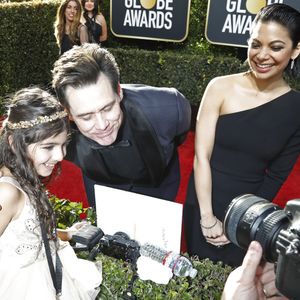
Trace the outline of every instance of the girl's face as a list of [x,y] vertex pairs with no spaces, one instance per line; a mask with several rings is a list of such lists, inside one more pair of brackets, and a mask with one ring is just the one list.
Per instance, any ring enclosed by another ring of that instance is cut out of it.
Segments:
[[91,11],[94,9],[94,1],[92,0],[87,0],[85,3],[84,7],[86,11],[90,12]]
[[77,2],[71,0],[71,1],[68,2],[65,12],[65,15],[66,21],[73,22],[74,19],[78,13],[78,9],[79,10]]
[[29,145],[27,150],[28,156],[32,159],[34,167],[36,170],[39,176],[45,177],[50,176],[55,166],[58,162],[62,161],[66,153],[67,136],[67,131],[64,132],[46,139],[40,142]]
[[254,27],[249,41],[248,52],[248,62],[255,76],[260,79],[268,79],[273,78],[277,79],[282,77],[283,73],[291,58],[296,58],[298,49],[293,49],[292,40],[290,39],[288,30],[281,25],[275,22],[270,22],[266,23],[258,22]]

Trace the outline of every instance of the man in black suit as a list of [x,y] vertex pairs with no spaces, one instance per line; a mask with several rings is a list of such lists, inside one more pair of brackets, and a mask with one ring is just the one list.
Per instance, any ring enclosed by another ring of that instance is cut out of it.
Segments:
[[66,107],[75,126],[71,141],[67,150],[67,159],[79,166],[83,172],[84,182],[90,205],[95,206],[94,184],[98,184],[138,193],[168,200],[175,200],[180,180],[180,175],[177,148],[184,140],[190,127],[191,110],[189,103],[182,94],[173,88],[158,88],[142,85],[120,85],[119,69],[111,53],[95,44],[86,44],[79,47],[74,47],[59,58],[54,65],[53,74],[53,86],[61,103]]

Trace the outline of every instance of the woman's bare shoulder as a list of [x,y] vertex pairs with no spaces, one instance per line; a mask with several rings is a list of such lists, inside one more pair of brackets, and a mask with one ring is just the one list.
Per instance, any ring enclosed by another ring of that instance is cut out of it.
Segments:
[[101,13],[97,15],[95,19],[96,19],[97,22],[102,23],[104,20],[105,22],[105,19],[103,15],[103,13],[102,15]]
[[227,84],[232,85],[230,84],[235,83],[241,80],[245,74],[246,73],[237,73],[233,74],[220,76],[213,78],[210,82],[210,84],[214,86],[216,85],[223,84]]

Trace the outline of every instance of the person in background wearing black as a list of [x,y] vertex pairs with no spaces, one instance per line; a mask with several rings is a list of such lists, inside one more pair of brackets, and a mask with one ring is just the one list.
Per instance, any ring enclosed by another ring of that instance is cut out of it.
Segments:
[[79,0],[64,0],[59,7],[57,11],[56,19],[54,24],[56,41],[61,55],[70,49],[75,45],[80,45],[84,43],[88,42],[88,32],[86,26],[80,22],[82,11],[81,5]]
[[76,126],[67,150],[66,158],[79,166],[82,170],[88,199],[91,206],[95,206],[94,184],[98,184],[164,199],[174,201],[177,193],[180,181],[180,172],[177,148],[184,140],[190,128],[191,110],[189,101],[178,91],[174,88],[162,88],[133,84],[120,84],[120,78],[119,69],[113,55],[105,49],[94,43],[88,43],[78,47],[74,47],[59,58],[54,64],[52,85],[57,95],[59,100],[69,113]]
[[95,43],[99,44],[105,42],[107,39],[107,24],[105,18],[101,12],[99,12],[99,1],[97,0],[82,0],[83,14],[82,19],[82,23],[85,24],[88,30],[89,39],[89,43]]

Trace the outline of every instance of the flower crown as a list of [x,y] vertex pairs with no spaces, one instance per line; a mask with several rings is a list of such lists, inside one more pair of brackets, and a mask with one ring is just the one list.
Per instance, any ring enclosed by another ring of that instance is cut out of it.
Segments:
[[39,116],[35,119],[28,121],[20,121],[16,123],[13,123],[9,121],[6,122],[6,126],[10,129],[14,130],[17,129],[24,129],[32,127],[36,125],[37,125],[54,121],[58,119],[61,119],[67,116],[67,112],[65,111],[59,111],[61,112],[57,112],[49,116]]

